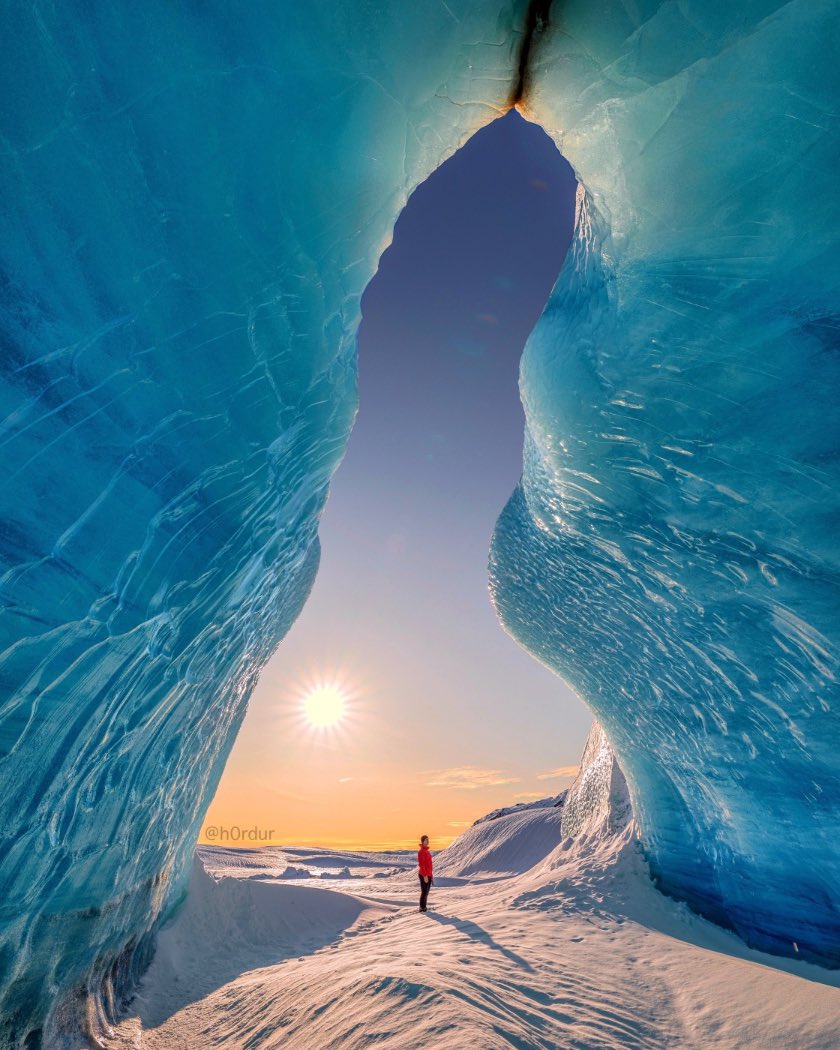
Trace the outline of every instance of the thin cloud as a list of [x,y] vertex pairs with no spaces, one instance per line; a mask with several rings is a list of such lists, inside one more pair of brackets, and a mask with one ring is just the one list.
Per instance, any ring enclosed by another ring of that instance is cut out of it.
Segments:
[[533,799],[539,799],[544,797],[543,792],[521,792],[514,795],[514,798],[526,800]]
[[430,777],[425,782],[425,786],[469,790],[515,783],[519,782],[521,778],[506,775],[503,771],[483,769],[468,766],[441,770],[429,770],[421,772],[421,776]]
[[448,827],[459,828],[463,828],[470,827],[473,822],[471,821],[454,821],[448,823]]
[[555,769],[536,774],[536,780],[546,780],[564,778],[573,778],[577,776],[579,772],[579,765],[572,765],[559,767]]

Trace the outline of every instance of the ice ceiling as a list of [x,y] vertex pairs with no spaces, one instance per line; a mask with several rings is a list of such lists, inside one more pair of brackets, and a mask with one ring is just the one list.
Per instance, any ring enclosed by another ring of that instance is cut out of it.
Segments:
[[[258,672],[304,603],[318,563],[317,520],[355,415],[358,302],[408,193],[522,88],[524,112],[545,127],[581,178],[575,239],[550,301],[526,348],[520,384],[528,421],[523,481],[500,517],[491,555],[491,588],[506,628],[579,691],[606,728],[628,778],[651,867],[662,887],[761,947],[840,965],[837,649],[838,398],[836,40],[840,11],[833,0],[556,1],[553,6],[468,0],[379,4],[258,0],[243,7],[71,3],[10,3],[0,15],[8,46],[0,72],[2,323],[2,510],[0,976],[4,1042],[33,1046],[86,1011],[148,949],[145,935],[178,885]],[[537,28],[521,69],[523,28]]]

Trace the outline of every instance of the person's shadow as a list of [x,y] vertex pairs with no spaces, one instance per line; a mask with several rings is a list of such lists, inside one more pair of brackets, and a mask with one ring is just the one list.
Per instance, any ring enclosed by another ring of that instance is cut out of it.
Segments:
[[469,937],[482,943],[501,954],[521,968],[529,972],[533,972],[533,968],[525,959],[496,942],[486,930],[476,923],[466,920],[440,914],[430,910],[427,915],[443,925],[449,925],[464,933]]

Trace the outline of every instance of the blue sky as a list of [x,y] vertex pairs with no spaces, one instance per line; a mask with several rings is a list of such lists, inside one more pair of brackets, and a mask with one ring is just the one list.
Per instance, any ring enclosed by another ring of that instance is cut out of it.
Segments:
[[[487,552],[495,520],[520,477],[524,419],[516,385],[522,347],[551,290],[572,235],[575,184],[572,170],[543,131],[512,112],[481,131],[414,192],[396,225],[394,237],[362,299],[363,319],[359,333],[360,411],[344,462],[336,475],[321,527],[322,565],[308,604],[262,676],[208,820],[267,821],[282,842],[372,844],[414,840],[418,821],[440,840],[494,806],[559,790],[569,777],[544,775],[576,764],[591,718],[566,685],[518,648],[499,625],[487,594]],[[332,731],[314,731],[300,719],[302,696],[318,680],[335,682],[347,695],[348,717]]]

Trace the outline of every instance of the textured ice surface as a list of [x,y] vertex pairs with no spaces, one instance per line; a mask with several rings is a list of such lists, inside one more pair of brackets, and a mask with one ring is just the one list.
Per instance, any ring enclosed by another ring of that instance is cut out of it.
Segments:
[[619,833],[632,818],[632,810],[627,783],[604,731],[596,721],[590,731],[581,760],[579,773],[566,795],[562,812],[561,834],[565,837],[597,837]]
[[838,63],[829,42],[840,30],[840,6],[827,2],[599,4],[570,0],[558,9],[562,29],[535,75],[531,106],[582,180],[576,235],[559,280],[526,349],[520,380],[528,427],[523,482],[499,520],[491,557],[494,596],[506,626],[525,646],[570,682],[598,715],[627,775],[651,866],[661,885],[762,948],[840,964],[840,776],[840,705],[837,697],[839,424],[838,285]]
[[[409,190],[503,106],[514,76],[522,3],[464,2],[175,5],[153,0],[141,5],[11,4],[0,15],[6,48],[0,76],[0,257],[3,275],[0,717],[0,1007],[9,1044],[44,1025],[54,1002],[84,1010],[83,988],[109,982],[115,956],[132,951],[186,871],[186,861],[259,669],[301,607],[317,564],[317,519],[355,411],[357,302]],[[762,946],[839,962],[836,665],[837,145],[836,2],[564,0],[535,55],[526,106],[554,137],[584,183],[572,253],[523,360],[522,391],[528,418],[524,481],[501,518],[491,558],[495,599],[509,630],[572,683],[597,712],[627,773],[652,865],[664,886]]]
[[0,853],[0,1010],[9,1042],[42,1023],[56,997],[80,983],[98,984],[116,955],[150,926],[171,884],[179,882],[256,676],[306,598],[318,560],[316,528],[330,476],[341,457],[356,407],[355,331],[359,300],[409,191],[503,106],[516,38],[509,13],[493,3],[336,4],[332,2],[186,5],[154,0],[141,4],[11,4],[0,15],[6,50],[0,73],[0,168],[3,356],[0,508],[2,573]]

